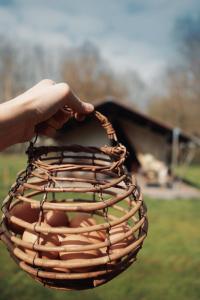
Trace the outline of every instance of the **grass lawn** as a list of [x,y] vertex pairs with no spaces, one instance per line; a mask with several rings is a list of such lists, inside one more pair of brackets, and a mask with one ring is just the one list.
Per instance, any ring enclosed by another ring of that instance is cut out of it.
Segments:
[[[82,299],[109,300],[113,299],[122,300],[189,300],[200,300],[200,235],[199,231],[200,225],[200,201],[196,200],[185,200],[163,201],[150,199],[146,199],[149,217],[149,234],[139,255],[136,263],[120,276],[104,286],[92,290],[81,292],[60,292],[44,288],[30,278],[24,272],[20,271],[12,260],[4,247],[0,243],[0,300],[28,300],[30,299],[41,300],[47,299],[50,300]],[[26,160],[26,157],[14,156],[2,156],[0,158],[0,183],[1,187],[0,192],[1,199],[5,196],[10,182],[14,181],[15,175],[23,166]]]
[[176,173],[176,174],[185,179],[188,180],[193,183],[200,188],[200,165],[192,165],[188,167],[185,167],[181,166],[177,168]]

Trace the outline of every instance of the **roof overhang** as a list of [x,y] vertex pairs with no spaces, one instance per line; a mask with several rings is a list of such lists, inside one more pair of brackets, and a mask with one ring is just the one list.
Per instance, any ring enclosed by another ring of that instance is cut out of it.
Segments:
[[[166,137],[167,141],[171,144],[174,128],[174,127],[159,121],[136,110],[123,103],[123,104],[111,98],[106,100],[98,100],[94,102],[95,109],[98,110],[107,116],[111,121],[123,119],[136,123],[141,126],[146,127],[158,134]],[[179,141],[185,143],[193,143],[200,146],[200,139],[196,137],[179,130]],[[64,130],[72,129],[75,126],[80,126],[76,124],[78,123],[72,120],[66,124],[68,126],[64,126]],[[91,118],[87,118],[84,122],[88,122]]]

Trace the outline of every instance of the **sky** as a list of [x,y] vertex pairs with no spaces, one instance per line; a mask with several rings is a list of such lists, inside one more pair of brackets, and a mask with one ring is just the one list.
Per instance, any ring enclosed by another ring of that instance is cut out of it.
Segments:
[[200,0],[194,0],[119,0],[32,0],[0,0],[0,34],[7,35],[16,42],[23,40],[28,43],[38,43],[50,47],[59,47],[63,46],[70,47],[78,46],[87,41],[94,43],[100,50],[103,56],[114,69],[121,72],[125,72],[129,70],[136,70],[144,81],[151,83],[165,67],[169,62],[175,60],[177,54],[176,50],[177,46],[173,36],[175,25],[179,19],[187,17],[195,17],[200,10]]

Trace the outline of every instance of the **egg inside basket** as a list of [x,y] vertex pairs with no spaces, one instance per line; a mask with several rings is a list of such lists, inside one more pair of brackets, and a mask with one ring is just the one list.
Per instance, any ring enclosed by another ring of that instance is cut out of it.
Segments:
[[67,290],[78,290],[96,287],[107,282],[122,272],[134,262],[146,236],[148,226],[145,206],[139,189],[134,178],[127,173],[124,164],[127,154],[124,146],[117,142],[116,134],[110,122],[100,112],[95,112],[94,115],[106,131],[112,146],[92,147],[86,147],[78,145],[66,146],[50,146],[36,147],[31,143],[28,153],[29,157],[27,168],[18,175],[16,182],[12,187],[2,205],[3,217],[1,227],[1,239],[7,247],[12,257],[20,267],[35,279],[48,287]]

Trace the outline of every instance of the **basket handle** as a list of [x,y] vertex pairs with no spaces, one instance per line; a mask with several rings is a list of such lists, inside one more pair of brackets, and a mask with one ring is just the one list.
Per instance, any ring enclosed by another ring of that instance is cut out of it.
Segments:
[[[95,118],[99,121],[104,130],[105,130],[109,140],[111,140],[115,144],[119,144],[116,134],[116,133],[111,123],[106,116],[101,113],[98,111],[94,111],[93,114]],[[33,140],[31,142],[30,140],[29,147],[27,148],[32,148],[35,144],[37,140],[38,136],[38,134],[36,130],[36,134]],[[65,110],[72,113],[72,110],[67,107],[64,107],[64,111]]]
[[[125,156],[126,152],[126,148],[124,151],[124,146],[122,146],[119,142],[117,138],[116,133],[112,125],[106,116],[101,113],[98,111],[94,111],[94,112],[90,114],[93,115],[99,122],[105,131],[109,140],[112,142],[112,146],[111,147],[107,147],[106,150],[108,152],[113,152],[113,149],[118,155],[119,153],[118,152],[123,153],[123,156]],[[34,156],[36,149],[35,145],[37,141],[38,135],[37,131],[36,134],[34,138],[29,143],[29,145],[26,151],[26,153],[28,156],[28,163],[29,161],[29,164]],[[72,112],[71,109],[70,109],[66,107],[64,109]]]
[[102,127],[103,127],[106,132],[107,135],[109,140],[116,142],[114,143],[118,143],[118,139],[117,138],[116,133],[112,125],[106,116],[101,113],[98,111],[94,111],[94,115],[100,123]]

